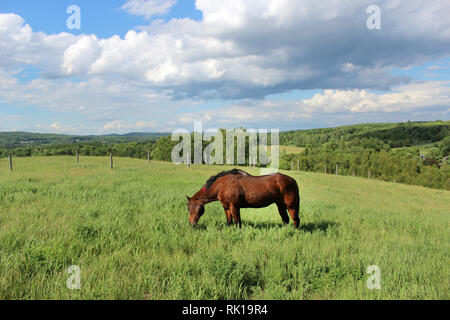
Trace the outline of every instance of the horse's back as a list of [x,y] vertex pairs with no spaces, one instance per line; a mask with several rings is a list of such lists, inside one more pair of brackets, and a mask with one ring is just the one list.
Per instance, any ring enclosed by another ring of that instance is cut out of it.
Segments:
[[231,200],[231,202],[235,202],[239,200],[241,207],[263,207],[275,203],[284,202],[287,200],[292,203],[298,203],[299,196],[297,183],[294,179],[286,175],[279,173],[262,176],[253,176],[249,175],[245,176],[233,176],[227,185],[226,191],[222,194],[222,198]]
[[285,192],[292,191],[298,193],[298,186],[296,181],[292,177],[285,175],[281,173],[274,173],[269,175],[259,176],[251,176],[251,175],[239,177],[239,185],[246,185],[250,187],[253,186],[256,188],[261,187],[269,187],[275,190],[279,190],[281,192]]

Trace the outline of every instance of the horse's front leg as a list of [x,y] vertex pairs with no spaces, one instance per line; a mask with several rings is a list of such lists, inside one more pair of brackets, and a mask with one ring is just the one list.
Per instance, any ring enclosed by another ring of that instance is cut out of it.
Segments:
[[229,227],[232,223],[232,218],[231,213],[229,209],[224,207],[225,214],[226,214],[227,224]]
[[241,221],[240,212],[240,208],[233,205],[231,205],[229,211],[230,209],[231,214],[233,217],[235,224],[241,228]]

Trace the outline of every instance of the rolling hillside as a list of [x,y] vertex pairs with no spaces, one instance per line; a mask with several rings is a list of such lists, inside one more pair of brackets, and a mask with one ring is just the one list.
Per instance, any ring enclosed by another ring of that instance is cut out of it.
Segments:
[[78,135],[47,134],[24,132],[0,132],[0,148],[19,148],[36,146],[70,144],[86,142],[114,143],[137,142],[142,142],[153,141],[161,137],[169,135],[168,133],[131,133],[120,135],[116,134],[106,135],[90,135],[84,136]]
[[[73,157],[17,158],[14,173],[7,172],[7,159],[0,159],[0,299],[320,299],[449,299],[449,244],[450,192],[353,177],[300,172],[287,172],[299,183],[301,198],[301,227],[297,231],[292,225],[282,226],[276,207],[242,210],[243,228],[226,227],[224,212],[219,203],[208,204],[197,229],[189,227],[185,194],[191,195],[199,189],[210,176],[225,168],[212,166],[181,166],[155,161],[150,165],[139,159],[116,158],[114,171],[108,168],[108,159],[101,157],[82,157],[78,166]],[[81,290],[68,290],[65,283],[70,275],[66,271],[70,265],[80,266],[81,274]],[[369,290],[366,284],[369,276],[366,272],[369,265],[377,265],[381,273],[381,290]],[[245,169],[253,174],[259,174],[259,169]]]

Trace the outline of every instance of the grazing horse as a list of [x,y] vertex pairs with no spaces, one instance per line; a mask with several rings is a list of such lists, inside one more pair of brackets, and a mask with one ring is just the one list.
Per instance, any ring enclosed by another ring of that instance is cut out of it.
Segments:
[[294,179],[286,175],[279,173],[261,176],[253,176],[239,169],[234,169],[229,171],[225,171],[209,178],[204,186],[191,198],[187,196],[188,201],[189,219],[190,224],[195,227],[205,210],[204,205],[211,202],[220,201],[225,211],[228,225],[232,225],[232,220],[241,228],[240,208],[261,208],[276,203],[280,216],[285,224],[289,224],[289,218],[286,211],[287,209],[295,227],[298,228],[300,223],[299,214],[299,209],[300,199],[298,185]]

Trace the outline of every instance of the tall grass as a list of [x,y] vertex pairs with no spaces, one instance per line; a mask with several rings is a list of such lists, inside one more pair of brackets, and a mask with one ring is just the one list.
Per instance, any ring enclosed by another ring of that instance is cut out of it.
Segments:
[[[289,173],[299,182],[301,197],[301,229],[295,230],[292,225],[282,226],[276,207],[242,210],[243,228],[227,227],[225,216],[219,203],[209,203],[197,229],[189,227],[185,194],[193,195],[211,175],[228,168],[209,166],[177,166],[168,163],[152,162],[150,166],[143,160],[116,158],[114,171],[109,169],[109,158],[82,158],[79,166],[72,157],[15,158],[14,172],[9,173],[7,159],[0,159],[0,299],[361,299],[449,299],[449,243],[450,192],[351,177],[306,173]],[[377,264],[381,271],[381,290],[368,290],[366,267]],[[65,284],[70,275],[66,271],[72,264],[81,268],[81,290],[69,290]],[[258,174],[258,169],[249,169],[249,173]]]

